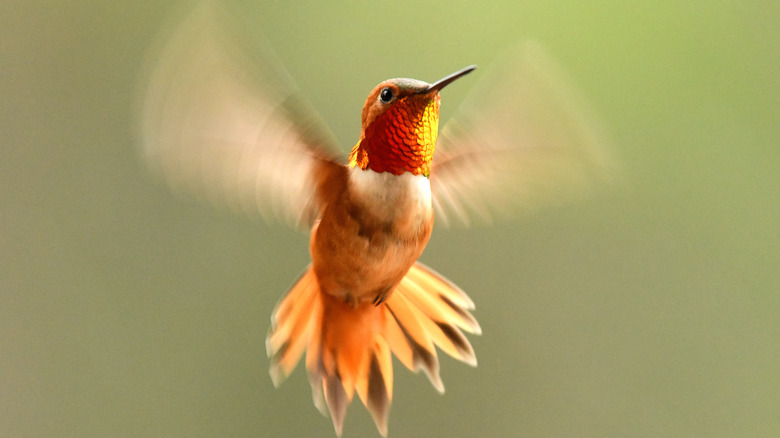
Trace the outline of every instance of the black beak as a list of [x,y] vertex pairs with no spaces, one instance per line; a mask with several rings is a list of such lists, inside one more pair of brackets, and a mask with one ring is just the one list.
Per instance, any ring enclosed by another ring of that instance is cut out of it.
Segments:
[[449,75],[443,78],[428,86],[427,89],[423,90],[422,93],[429,93],[433,91],[439,91],[446,86],[457,79],[471,72],[478,67],[475,65],[471,65]]

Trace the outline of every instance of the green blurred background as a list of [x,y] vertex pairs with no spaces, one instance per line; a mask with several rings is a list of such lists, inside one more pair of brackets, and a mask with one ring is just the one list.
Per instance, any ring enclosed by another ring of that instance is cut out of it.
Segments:
[[[463,229],[437,229],[422,260],[455,281],[474,298],[484,335],[472,339],[480,362],[475,370],[444,357],[441,372],[448,392],[440,397],[422,377],[397,367],[391,437],[719,437],[780,435],[780,57],[780,2],[511,1],[501,2],[341,2],[329,7],[320,2],[235,2],[231,9],[250,23],[249,36],[264,34],[347,150],[359,134],[359,114],[365,96],[378,81],[398,75],[433,80],[469,63],[488,65],[505,48],[528,37],[540,41],[564,65],[609,126],[626,178],[616,193],[587,202],[542,211],[507,223]],[[309,384],[300,368],[276,391],[267,373],[264,340],[272,307],[308,262],[307,235],[279,226],[256,222],[175,196],[149,174],[139,157],[133,119],[143,55],[170,15],[183,7],[172,2],[132,1],[3,1],[0,8],[0,436],[249,436],[262,437],[333,436],[331,424],[312,406]],[[377,436],[370,416],[354,403],[345,423],[345,437]],[[443,95],[443,117],[450,115],[469,88],[465,79]]]

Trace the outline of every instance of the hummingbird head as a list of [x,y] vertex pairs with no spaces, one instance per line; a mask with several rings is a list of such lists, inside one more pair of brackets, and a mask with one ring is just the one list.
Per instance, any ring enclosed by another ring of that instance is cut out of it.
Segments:
[[349,158],[349,166],[372,170],[376,172],[390,172],[397,175],[407,172],[428,176],[437,138],[440,100],[439,91],[458,78],[473,71],[477,66],[469,66],[432,84],[417,80],[403,78],[386,80],[375,87],[366,100],[362,113],[362,130],[360,139],[351,152]]

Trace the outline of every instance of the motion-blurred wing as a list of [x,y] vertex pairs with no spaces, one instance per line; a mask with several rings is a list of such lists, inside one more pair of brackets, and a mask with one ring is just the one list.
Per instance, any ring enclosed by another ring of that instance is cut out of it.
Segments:
[[587,193],[612,178],[613,163],[606,150],[604,138],[595,120],[563,75],[537,45],[528,43],[516,49],[500,64],[489,70],[470,93],[452,120],[445,126],[439,139],[431,173],[431,180],[437,219],[446,223],[458,222],[468,225],[474,217],[486,220],[515,213],[519,210],[557,202]]
[[140,124],[145,157],[149,165],[159,171],[174,189],[185,189],[212,202],[248,212],[259,212],[265,217],[274,216],[298,227],[310,224],[320,211],[330,184],[337,184],[344,171],[328,151],[335,148],[329,132],[296,93],[294,86],[271,51],[258,45],[247,51],[240,39],[227,30],[240,27],[213,5],[204,4],[191,13],[164,38],[161,47],[151,55],[144,92]]

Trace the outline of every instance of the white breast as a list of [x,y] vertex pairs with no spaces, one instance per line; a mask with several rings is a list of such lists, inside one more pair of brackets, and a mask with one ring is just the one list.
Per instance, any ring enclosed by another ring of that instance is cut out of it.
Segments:
[[429,179],[422,175],[415,175],[408,173],[397,175],[387,172],[378,173],[371,170],[363,170],[354,166],[350,171],[350,186],[355,200],[361,203],[382,221],[393,222],[400,220],[407,220],[413,223],[422,221],[430,215],[432,207],[431,200],[431,191]]

